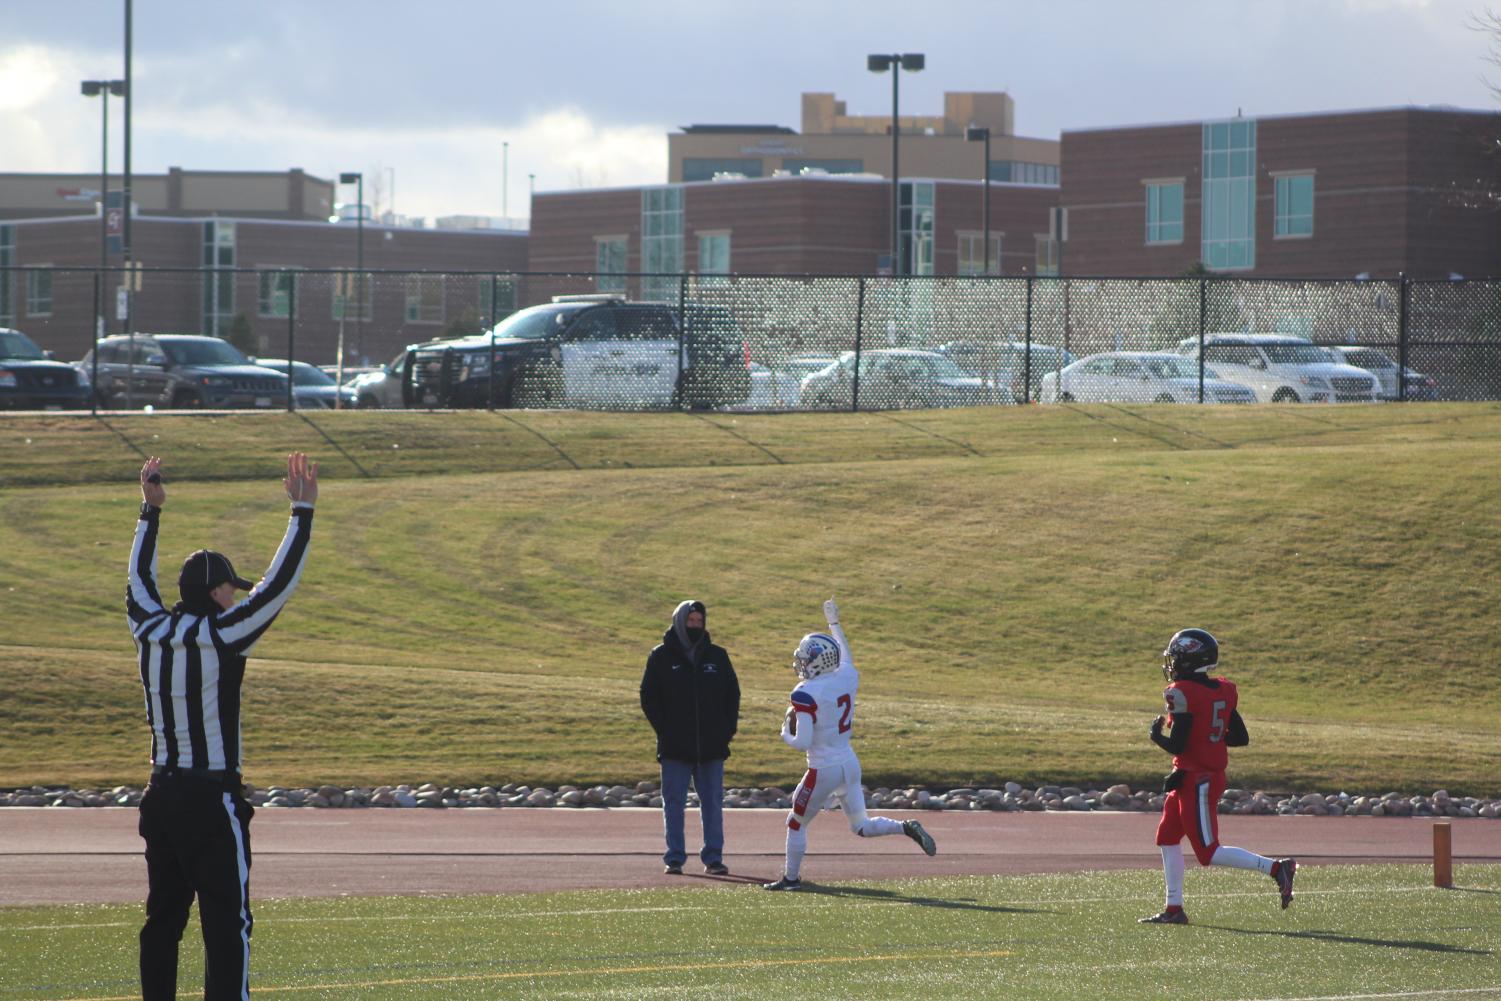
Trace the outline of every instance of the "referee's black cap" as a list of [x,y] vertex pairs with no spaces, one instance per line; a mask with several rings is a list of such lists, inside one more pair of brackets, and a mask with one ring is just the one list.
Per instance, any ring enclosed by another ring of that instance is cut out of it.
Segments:
[[232,583],[237,589],[246,590],[253,588],[253,583],[238,576],[230,560],[222,554],[211,550],[197,550],[184,561],[179,579],[179,588],[184,601],[191,601],[195,596],[206,594],[223,583]]

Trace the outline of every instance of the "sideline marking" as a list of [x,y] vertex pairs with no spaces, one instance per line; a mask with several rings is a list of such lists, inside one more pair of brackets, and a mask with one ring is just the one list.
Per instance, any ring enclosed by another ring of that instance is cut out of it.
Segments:
[[[260,918],[262,925],[280,924],[391,921],[432,921],[509,920],[517,918],[541,918],[612,914],[686,912],[711,910],[706,906],[664,906],[652,907],[510,912],[480,912],[441,914],[405,914],[362,916],[345,916],[339,915],[266,917]],[[1299,889],[1299,895],[1360,895],[1431,892],[1432,888],[1425,886],[1406,887]],[[17,932],[129,927],[140,927],[140,920],[117,922],[53,924],[7,927],[0,923],[0,931]],[[819,907],[876,906],[907,906],[913,901],[902,899],[841,898],[837,901],[816,899],[816,894],[810,894],[806,906]],[[1054,905],[1125,902],[1134,896],[1057,898],[1043,901]],[[1267,896],[1265,892],[1241,891],[1194,893],[1195,899],[1223,899]],[[996,906],[1037,904],[1037,898],[998,900]],[[379,897],[339,898],[349,901],[388,899]],[[1249,1001],[1304,1001],[1304,999],[1249,999]],[[261,905],[274,903],[288,898],[274,898]],[[769,903],[752,907],[770,908],[777,905]]]
[[1313,996],[1298,998],[1276,998],[1242,999],[1242,1001],[1361,1001],[1361,999],[1381,999],[1480,994],[1492,993],[1501,994],[1501,986],[1467,988],[1433,989],[1402,992],[1350,994]]
[[[707,963],[528,971],[370,981],[252,987],[252,992],[278,993],[371,988],[375,987],[510,980],[547,977],[598,976],[660,972],[697,972],[715,970],[768,968],[833,963],[859,963],[900,960],[911,961],[1005,957],[1015,954],[1009,950],[984,950],[807,958],[772,960],[748,960]],[[59,999],[53,1001],[136,1001],[137,995]]]

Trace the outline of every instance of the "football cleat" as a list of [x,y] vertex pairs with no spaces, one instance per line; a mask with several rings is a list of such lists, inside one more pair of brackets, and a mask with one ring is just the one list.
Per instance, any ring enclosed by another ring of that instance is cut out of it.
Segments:
[[1185,925],[1189,923],[1185,911],[1180,908],[1175,910],[1166,909],[1154,915],[1138,919],[1138,923],[1171,924]]
[[802,889],[802,883],[800,879],[796,878],[790,878],[784,875],[774,882],[763,884],[762,888],[769,891],[795,891]]
[[1281,898],[1281,907],[1286,910],[1294,898],[1293,883],[1297,867],[1296,861],[1290,857],[1276,860],[1273,868],[1272,875],[1277,884]]
[[918,821],[912,820],[902,821],[902,830],[904,834],[918,844],[927,856],[934,856],[936,852],[936,844],[933,838],[929,835]]

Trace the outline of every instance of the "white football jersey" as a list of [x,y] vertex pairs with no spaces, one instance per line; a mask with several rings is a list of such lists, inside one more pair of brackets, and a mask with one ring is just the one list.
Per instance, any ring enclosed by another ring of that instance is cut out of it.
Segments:
[[797,710],[797,727],[813,726],[813,740],[807,751],[808,766],[814,769],[843,763],[855,757],[850,741],[854,722],[855,703],[859,682],[859,674],[853,664],[842,636],[836,630],[834,634],[840,646],[840,666],[837,670],[799,683],[789,697],[790,705]]

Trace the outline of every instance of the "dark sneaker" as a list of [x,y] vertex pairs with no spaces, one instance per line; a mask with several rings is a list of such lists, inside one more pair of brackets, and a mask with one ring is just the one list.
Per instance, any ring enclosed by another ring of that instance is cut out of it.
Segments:
[[673,864],[669,863],[664,866],[663,874],[670,875],[681,875],[683,872],[683,868],[681,864]]
[[1181,909],[1165,910],[1151,916],[1138,919],[1138,923],[1172,924],[1185,925],[1189,923],[1186,912]]
[[1292,858],[1282,858],[1275,861],[1271,874],[1277,884],[1280,893],[1282,909],[1287,909],[1294,897],[1293,882],[1297,867],[1296,861]]
[[902,821],[903,833],[919,845],[928,856],[934,856],[936,852],[936,844],[934,840],[924,829],[920,823],[914,820]]
[[771,891],[793,891],[800,890],[802,886],[801,880],[796,878],[790,878],[784,875],[775,882],[763,884],[763,889]]
[[726,876],[730,874],[727,866],[721,862],[708,863],[704,867],[704,873],[715,876]]

